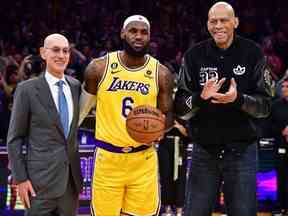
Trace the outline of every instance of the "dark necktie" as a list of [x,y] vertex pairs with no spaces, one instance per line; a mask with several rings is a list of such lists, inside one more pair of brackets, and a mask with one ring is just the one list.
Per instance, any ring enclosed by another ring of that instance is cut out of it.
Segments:
[[63,89],[64,81],[62,80],[60,80],[57,84],[59,88],[58,101],[58,105],[60,117],[62,125],[64,132],[64,134],[66,138],[68,137],[69,129],[69,117],[68,106],[66,98],[64,94]]

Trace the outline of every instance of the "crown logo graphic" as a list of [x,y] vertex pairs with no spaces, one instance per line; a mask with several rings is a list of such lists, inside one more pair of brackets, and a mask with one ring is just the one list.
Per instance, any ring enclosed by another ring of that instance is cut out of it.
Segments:
[[246,69],[244,66],[242,67],[239,65],[238,64],[236,68],[233,68],[233,70],[234,74],[239,75],[243,75],[245,73]]

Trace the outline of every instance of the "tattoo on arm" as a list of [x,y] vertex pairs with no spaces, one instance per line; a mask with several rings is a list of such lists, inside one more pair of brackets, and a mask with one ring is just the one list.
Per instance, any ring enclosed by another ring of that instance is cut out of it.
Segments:
[[171,127],[173,124],[173,97],[172,99],[174,84],[174,78],[171,72],[167,68],[162,65],[159,65],[159,80],[159,88],[158,101],[157,107],[165,114],[166,118],[166,129]]
[[101,59],[96,59],[92,60],[86,68],[84,78],[85,83],[84,86],[85,89],[88,93],[93,94],[95,95],[97,92],[98,85],[105,71],[106,59],[104,58],[99,58]]

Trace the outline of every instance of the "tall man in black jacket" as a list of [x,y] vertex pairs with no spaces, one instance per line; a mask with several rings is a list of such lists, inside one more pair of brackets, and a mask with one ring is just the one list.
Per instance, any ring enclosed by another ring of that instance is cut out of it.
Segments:
[[218,2],[209,9],[207,26],[212,38],[202,42],[187,51],[184,57],[183,65],[180,71],[178,89],[175,100],[176,105],[176,112],[182,119],[189,119],[196,141],[192,155],[192,164],[187,193],[185,216],[210,216],[212,212],[221,180],[224,179],[224,193],[227,212],[229,216],[256,216],[256,195],[257,137],[253,119],[267,117],[270,111],[270,99],[271,95],[270,84],[270,76],[266,66],[264,55],[259,47],[253,42],[235,35],[234,31],[238,25],[238,19],[234,14],[232,6],[225,2]]

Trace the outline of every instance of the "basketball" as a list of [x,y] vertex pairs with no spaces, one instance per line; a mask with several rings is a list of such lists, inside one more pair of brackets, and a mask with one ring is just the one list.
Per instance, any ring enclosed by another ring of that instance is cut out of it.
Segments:
[[136,107],[132,110],[130,112],[126,120],[126,127],[127,131],[131,138],[138,142],[143,143],[147,143],[147,144],[157,140],[158,138],[164,134],[165,124],[165,118],[161,111],[158,109],[148,105],[142,105]]

